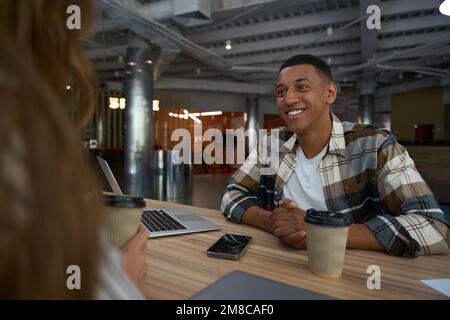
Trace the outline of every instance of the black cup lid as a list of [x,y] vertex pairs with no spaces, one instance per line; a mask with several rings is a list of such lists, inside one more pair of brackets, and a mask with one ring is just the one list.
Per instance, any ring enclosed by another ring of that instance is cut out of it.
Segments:
[[104,201],[107,205],[115,207],[128,208],[141,208],[145,207],[145,202],[143,198],[141,197],[137,197],[118,195],[104,195],[103,197]]
[[307,209],[305,217],[305,222],[316,225],[320,226],[337,227],[343,227],[350,226],[352,223],[350,219],[345,215],[341,213],[334,213],[326,211],[321,211],[313,209]]

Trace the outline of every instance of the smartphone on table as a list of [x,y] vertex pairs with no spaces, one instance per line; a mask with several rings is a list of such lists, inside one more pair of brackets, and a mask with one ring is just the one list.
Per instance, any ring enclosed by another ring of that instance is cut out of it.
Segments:
[[242,255],[248,246],[253,237],[243,235],[229,234],[225,234],[210,247],[207,251],[207,256],[209,257],[229,259],[234,260],[238,260]]

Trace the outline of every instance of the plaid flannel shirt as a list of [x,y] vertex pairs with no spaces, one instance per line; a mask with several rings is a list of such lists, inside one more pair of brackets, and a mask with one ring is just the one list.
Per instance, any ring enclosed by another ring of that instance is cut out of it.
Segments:
[[[449,250],[446,238],[448,223],[433,194],[418,172],[406,149],[398,143],[391,132],[371,126],[341,121],[332,113],[332,132],[327,151],[320,163],[320,177],[327,208],[332,212],[340,212],[348,215],[353,223],[364,223],[373,233],[389,254],[414,257],[419,255],[434,254],[448,254]],[[244,212],[250,207],[256,205],[264,208],[261,193],[273,194],[273,206],[283,197],[282,193],[283,187],[295,169],[296,165],[297,136],[284,128],[279,128],[277,138],[271,133],[271,143],[263,143],[262,147],[280,159],[276,174],[263,176],[261,172],[263,167],[258,159],[257,150],[252,151],[245,162],[230,179],[222,198],[221,210],[226,218],[239,224]],[[267,188],[260,186],[263,177]]]

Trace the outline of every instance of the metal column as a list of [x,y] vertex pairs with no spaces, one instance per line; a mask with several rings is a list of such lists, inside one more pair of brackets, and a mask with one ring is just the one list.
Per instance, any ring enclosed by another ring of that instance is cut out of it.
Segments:
[[124,170],[126,183],[125,190],[128,195],[151,197],[151,187],[153,152],[153,113],[152,109],[153,93],[153,67],[151,59],[151,48],[131,47],[127,49],[126,66],[125,93],[126,100],[125,121],[125,166]]
[[248,148],[249,154],[253,148],[257,147],[257,130],[259,129],[258,108],[258,97],[247,97],[246,102],[246,111],[247,115],[246,130],[248,130],[249,135],[248,138]]
[[374,124],[375,120],[375,91],[377,83],[377,79],[374,77],[370,78],[368,77],[364,77],[358,82],[358,87],[360,92],[359,101],[359,106],[361,122],[365,124]]
[[367,124],[374,124],[374,114],[375,98],[373,94],[366,94],[364,95],[360,95],[359,98],[359,103],[361,119],[362,123]]

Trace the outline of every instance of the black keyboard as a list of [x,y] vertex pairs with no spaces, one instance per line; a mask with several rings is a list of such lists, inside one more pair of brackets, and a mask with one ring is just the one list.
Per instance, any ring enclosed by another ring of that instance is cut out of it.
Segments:
[[183,230],[188,229],[165,212],[162,210],[144,210],[142,217],[142,221],[145,226],[151,231],[164,231]]

